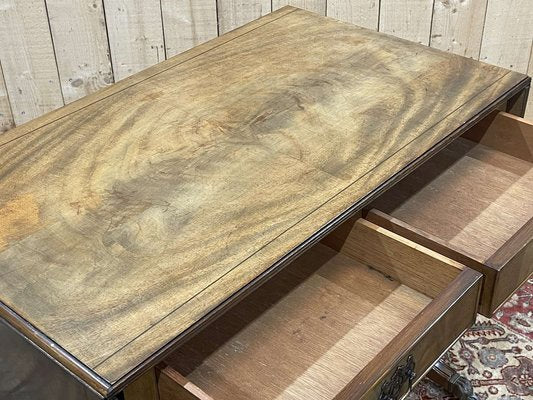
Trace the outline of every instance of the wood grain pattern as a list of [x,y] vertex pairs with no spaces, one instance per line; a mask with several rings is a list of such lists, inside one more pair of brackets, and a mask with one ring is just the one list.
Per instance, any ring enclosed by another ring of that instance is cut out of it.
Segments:
[[487,0],[435,0],[432,24],[430,45],[432,47],[451,52],[476,59],[479,58],[485,20],[485,16],[487,4]]
[[507,243],[487,261],[487,264],[498,271],[497,281],[491,304],[491,310],[495,310],[508,298],[512,295],[516,288],[521,286],[524,281],[530,277],[533,272],[533,216]]
[[[218,400],[287,399],[331,399],[407,325],[432,300],[413,289],[319,243],[283,271],[274,279],[268,282],[165,360],[168,365],[174,368],[211,397]],[[176,400],[180,397],[173,396],[160,400]],[[381,331],[377,338],[375,330]]]
[[298,8],[316,13],[320,15],[326,15],[326,0],[272,0],[272,5],[273,11],[287,5],[293,6]]
[[[376,203],[377,208],[446,241],[449,246],[483,263],[490,257],[517,231],[533,216],[533,173],[532,164],[489,149],[482,145],[475,146],[464,140],[458,140],[432,160],[427,165],[408,178],[380,202]],[[477,193],[473,199],[468,193]]]
[[249,22],[267,14],[272,11],[272,5],[270,0],[255,0],[251,1],[247,0],[217,0],[217,13],[219,32],[221,34],[225,33]]
[[433,0],[381,0],[380,5],[379,31],[412,41],[427,45],[429,44],[432,18]]
[[129,385],[124,391],[124,400],[160,400],[159,391],[155,369],[151,369],[146,372],[140,377]]
[[480,60],[517,71],[525,73],[528,68],[529,56],[533,42],[533,24],[523,21],[530,21],[533,16],[533,9],[530,0],[512,0],[506,1],[492,0],[488,0],[485,25],[480,56]]
[[494,269],[450,247],[446,241],[423,230],[410,225],[401,220],[393,217],[376,209],[370,209],[365,218],[371,222],[412,241],[441,254],[471,268],[482,273],[484,276],[481,289],[481,302],[478,311],[484,315],[488,316],[492,316],[491,305],[498,272]]
[[370,29],[376,30],[378,29],[379,9],[379,0],[328,0],[327,5],[327,15],[333,18]]
[[[481,283],[481,275],[477,272],[470,269],[465,269],[440,296],[436,299],[410,324],[365,367],[334,400],[349,400],[353,399],[372,400],[378,399],[382,383],[393,374],[397,365],[405,365],[406,358],[410,355],[414,357],[416,365],[415,369],[416,375],[415,383],[423,377],[427,371],[443,354],[453,342],[453,338],[458,339],[475,321]],[[408,386],[404,384],[399,397],[408,392]]]
[[[463,269],[462,265],[429,249],[423,247],[403,237],[363,219],[352,220],[348,221],[324,239],[324,243],[338,251],[366,264],[378,269],[392,278],[405,283],[416,290],[430,297],[436,297],[459,273]],[[427,270],[432,270],[435,275],[428,279]]]
[[[464,135],[467,139],[459,139],[374,203],[377,208],[413,227],[420,234],[409,237],[438,251],[447,246],[446,254],[485,274],[487,278],[484,285],[481,312],[490,316],[495,309],[531,272],[531,256],[527,247],[533,236],[528,227],[533,219],[533,124],[503,112],[490,116]],[[516,245],[509,247],[518,233],[522,232]]]
[[14,120],[17,125],[24,123],[42,114],[62,106],[63,102],[48,23],[44,2],[40,0],[29,0],[23,3],[13,0],[7,0],[2,2],[0,9],[0,57]]
[[161,0],[161,4],[165,39],[165,50],[167,57],[171,57],[195,46],[211,39],[218,35],[217,23],[216,0],[193,0],[189,1],[181,0]]
[[158,384],[158,388],[160,400],[213,400],[213,398],[200,389],[200,388],[183,376],[173,368],[171,366],[167,366],[165,363],[161,363],[157,369],[159,371]]
[[52,34],[63,95],[65,102],[69,103],[114,82],[111,67],[102,0],[46,0],[50,25]]
[[112,60],[114,80],[118,81],[166,59],[165,54],[160,0],[106,0],[104,4],[110,49]]
[[5,84],[2,68],[0,63],[0,133],[4,132],[14,127],[14,122],[12,114],[6,87]]
[[[126,80],[109,90],[5,134],[0,160],[0,210],[17,222],[1,230],[2,248],[0,255],[2,300],[116,388],[125,384],[145,361],[174,345],[188,328],[195,325],[213,309],[305,243],[313,235],[352,207],[360,207],[503,100],[528,83],[525,76],[297,10],[286,9],[196,50]],[[257,70],[269,70],[268,82]],[[388,89],[375,90],[380,83]]]

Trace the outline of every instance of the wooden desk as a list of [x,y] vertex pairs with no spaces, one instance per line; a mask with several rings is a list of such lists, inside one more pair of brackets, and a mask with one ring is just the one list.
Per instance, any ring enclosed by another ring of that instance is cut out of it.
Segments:
[[[414,354],[419,377],[475,318],[482,275],[458,262],[366,220],[348,220],[375,198],[498,107],[519,113],[531,79],[521,74],[336,21],[289,6],[0,136],[0,296],[3,335],[20,347],[13,359],[35,358],[38,367],[50,364],[51,379],[72,387],[72,398],[106,398],[117,394],[171,353],[171,361],[182,366],[191,342],[204,338],[196,334],[235,303],[237,307],[215,321],[223,330],[233,322],[246,325],[248,308],[254,309],[265,330],[274,322],[259,317],[275,303],[274,316],[293,310],[296,318],[314,320],[316,308],[331,301],[330,311],[347,332],[356,325],[371,331],[387,322],[375,308],[397,313],[397,322],[379,343],[369,343],[366,355],[349,361],[354,376],[331,377],[333,387],[315,389],[323,396],[376,396],[384,379]],[[0,381],[0,390],[8,400],[17,398],[16,390],[42,392],[34,368],[13,388]],[[345,293],[346,303],[336,306],[334,297],[306,310],[304,304],[314,291]],[[262,300],[261,293],[243,299],[267,280],[273,292],[294,291],[294,298]],[[274,391],[266,385],[264,393],[302,399],[305,385],[291,392],[281,383]],[[361,295],[360,277],[366,274],[369,287],[384,293],[365,304],[374,291]],[[410,315],[395,307],[396,295],[412,307]],[[294,368],[310,367],[295,354]],[[317,359],[331,348],[317,344]],[[253,341],[255,336],[245,329],[241,339]],[[336,228],[335,234],[319,245],[313,246]],[[239,359],[250,371],[253,361]],[[219,383],[212,393],[228,391]],[[189,379],[176,368],[174,377]],[[164,380],[174,373],[164,368]],[[343,287],[345,280],[354,282],[352,287]],[[353,337],[372,342],[370,336]],[[350,309],[359,316],[346,317]]]

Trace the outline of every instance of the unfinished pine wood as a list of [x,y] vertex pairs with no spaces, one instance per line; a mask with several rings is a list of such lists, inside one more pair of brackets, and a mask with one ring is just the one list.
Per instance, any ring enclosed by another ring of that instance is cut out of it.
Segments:
[[[432,300],[428,297],[372,269],[323,245],[317,245],[272,280],[263,286],[164,361],[216,400],[286,399],[333,399],[360,370],[370,361]],[[178,400],[176,396],[161,397],[161,400]]]
[[272,10],[270,0],[255,0],[251,1],[247,0],[217,0],[217,15],[219,31],[219,35],[225,33],[271,12]]
[[158,392],[161,400],[167,399],[182,400],[214,400],[197,386],[186,378],[184,377],[172,367],[167,365],[163,362],[157,367],[158,375]]
[[104,4],[105,8],[106,22],[113,68],[114,80],[118,81],[157,63],[165,60],[165,53],[160,0],[106,0]]
[[0,65],[0,134],[14,127],[14,123],[6,87],[3,75],[1,64]]
[[[379,398],[382,385],[384,381],[390,379],[398,365],[404,365],[409,354],[415,358],[415,371],[416,375],[413,384],[420,380],[431,366],[436,362],[455,340],[459,338],[475,321],[481,283],[481,275],[476,271],[466,268],[449,286],[447,290],[434,300],[392,341],[350,382],[336,398],[336,400],[350,400],[354,399],[369,400],[374,400]],[[399,393],[399,399],[408,392],[408,385],[404,384]]]
[[26,122],[63,105],[63,98],[61,92],[44,1],[38,0],[29,0],[23,3],[13,0],[5,0],[0,8],[0,58],[14,120],[17,125]]
[[[374,266],[387,275],[406,284],[424,294],[431,297],[436,297],[462,270],[463,266],[450,259],[363,219],[351,219],[342,225],[330,235],[324,239],[324,243],[336,250],[368,265]],[[433,271],[434,275],[430,280],[427,275],[428,270]]]
[[487,4],[487,0],[435,0],[432,24],[430,45],[432,47],[451,52],[476,59],[479,58]]
[[[522,119],[505,113],[499,113],[487,118],[466,134],[464,139],[459,139],[375,202],[376,207],[396,219],[413,227],[416,233],[409,238],[439,251],[446,246],[449,250],[444,253],[486,274],[482,300],[482,312],[489,316],[532,271],[530,250],[526,250],[533,237],[529,227],[533,222],[533,125]],[[384,226],[383,221],[402,230],[409,230],[392,220],[373,215],[371,220]]]
[[516,232],[533,216],[533,169],[531,163],[465,140],[459,139],[428,162],[426,166],[408,177],[376,203],[377,208],[395,217],[442,239],[452,248],[482,263],[491,256]]
[[[7,133],[0,154],[0,212],[5,222],[0,231],[1,300],[111,385],[96,388],[104,392],[125,385],[137,369],[147,368],[164,350],[182,340],[188,329],[201,323],[210,311],[285,261],[284,256],[304,249],[311,235],[324,236],[323,227],[338,223],[337,217],[347,210],[361,208],[369,198],[390,185],[462,131],[474,119],[527,83],[526,76],[327,19],[301,10],[285,9],[151,70],[79,103]],[[269,81],[256,71],[269,70]],[[59,358],[56,348],[46,349]]]
[[297,7],[305,10],[314,12],[320,15],[326,15],[326,0],[272,0],[272,5],[273,11],[287,5]]
[[165,50],[167,57],[171,57],[217,36],[218,35],[217,24],[216,0],[193,0],[189,1],[181,0],[161,0],[161,4],[165,39]]
[[65,102],[69,103],[114,82],[111,66],[102,0],[46,0],[50,25],[52,34],[63,95]]
[[378,29],[379,7],[379,0],[327,0],[327,15],[333,18],[367,28],[376,30]]
[[433,0],[380,0],[379,31],[412,41],[427,45],[429,45],[433,4]]
[[488,0],[485,25],[481,47],[480,60],[524,73],[528,70],[529,55],[533,44],[533,23],[531,23],[533,16],[533,8],[530,0],[512,0],[506,1],[492,0]]

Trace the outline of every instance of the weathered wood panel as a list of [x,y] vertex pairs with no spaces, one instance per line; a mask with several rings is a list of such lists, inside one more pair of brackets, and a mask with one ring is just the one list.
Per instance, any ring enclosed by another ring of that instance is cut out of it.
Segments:
[[405,39],[427,45],[429,45],[433,4],[433,0],[381,0],[381,5],[379,21],[379,31],[390,34]]
[[284,6],[288,5],[300,8],[305,10],[314,12],[320,15],[326,15],[326,0],[272,0],[272,7],[274,11]]
[[218,32],[217,23],[216,0],[161,0],[166,51],[167,57],[171,57],[217,36]]
[[[283,256],[303,242],[357,202],[394,183],[398,173],[416,163],[416,159],[447,140],[455,130],[488,108],[493,100],[526,81],[523,75],[308,13],[288,10],[269,16],[232,34],[174,59],[160,69],[157,65],[149,79],[138,79],[70,113],[43,117],[47,124],[35,124],[36,129],[14,128],[11,141],[2,144],[0,182],[0,214],[8,224],[0,225],[1,300],[109,382],[115,382],[196,323],[213,308],[266,271]],[[257,70],[269,71],[267,81]],[[427,96],[428,91],[443,95]]]
[[524,73],[527,71],[531,49],[533,42],[533,5],[531,0],[510,0],[506,1],[496,0],[489,0],[487,8],[486,19],[480,55],[480,60],[489,63],[507,68]]
[[104,4],[114,76],[115,81],[123,79],[165,59],[165,54],[162,22],[160,0],[106,0]]
[[65,102],[69,103],[114,82],[111,67],[102,0],[47,0],[49,18],[56,55],[62,90]]
[[327,15],[333,18],[367,28],[377,30],[379,23],[379,0],[328,0],[327,5]]
[[14,127],[14,123],[6,87],[5,85],[2,68],[0,63],[0,133],[4,132]]
[[480,51],[486,10],[487,4],[487,0],[435,0],[430,46],[435,48],[472,58],[478,59]]
[[[72,62],[62,65],[65,55],[60,56],[59,68],[66,77],[62,82],[67,102],[110,82],[110,69],[103,57],[103,69],[86,66],[83,59],[95,56],[92,51],[87,52],[86,40],[101,42],[107,28],[114,80],[118,80],[230,30],[271,11],[271,3],[275,9],[289,4],[370,29],[378,29],[391,34],[475,59],[479,58],[483,31],[488,28],[484,42],[483,61],[509,67],[522,72],[526,71],[531,43],[533,16],[527,0],[491,1],[491,6],[487,12],[487,0],[273,0],[193,0],[189,2],[182,0],[108,0],[104,2],[106,10],[106,26],[93,22],[102,16],[100,0],[77,0],[73,3],[66,0],[51,0],[46,3],[53,9],[55,4],[67,4],[67,8],[59,11],[66,24],[55,22],[55,34],[64,34],[66,43],[72,43],[71,29],[85,31],[81,46],[69,44],[76,53]],[[45,81],[52,86],[55,79],[42,80],[53,71],[48,62],[32,64],[34,71],[24,68],[25,87],[22,94],[16,95],[17,85],[11,82],[23,80],[12,68],[4,67],[11,101],[20,103],[12,106],[15,122],[19,124],[59,106],[54,95],[57,91],[46,87]],[[26,47],[32,47],[32,57],[42,57],[34,51],[48,55],[52,44],[47,42],[47,32],[38,24],[44,35],[26,34]],[[20,46],[18,30],[8,29],[11,39],[0,42],[0,52],[17,54],[24,50],[9,48]],[[24,12],[30,20],[38,20],[47,14],[41,1],[31,0]],[[95,8],[92,13],[100,17],[87,19],[89,25],[84,25],[83,19],[87,17],[86,6]],[[87,82],[69,75],[76,75],[76,69],[85,70],[82,75],[88,75]],[[15,5],[15,0],[6,0],[7,10]],[[98,52],[95,60],[102,57],[102,52]],[[71,15],[72,7],[78,9]],[[163,44],[166,34],[168,43]],[[37,37],[35,44],[31,37]],[[63,40],[57,40],[61,47]],[[485,25],[485,13],[488,17]]]
[[217,4],[219,32],[221,34],[225,33],[242,25],[267,14],[271,12],[271,0],[217,0]]
[[63,100],[60,88],[54,54],[45,6],[43,0],[30,0],[23,2],[12,0],[4,0],[0,7],[0,57],[14,120],[17,124],[21,124],[63,105]]

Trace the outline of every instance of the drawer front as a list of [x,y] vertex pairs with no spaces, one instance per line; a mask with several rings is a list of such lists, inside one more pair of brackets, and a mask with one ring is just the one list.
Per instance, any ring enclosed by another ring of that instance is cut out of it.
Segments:
[[[295,399],[321,398],[338,399],[378,399],[384,386],[389,381],[389,399],[395,399],[406,393],[409,387],[408,379],[397,378],[409,359],[413,368],[412,385],[475,320],[482,275],[450,259],[363,219],[353,218],[303,256],[168,357],[159,368],[158,383],[160,400],[208,400],[288,398]],[[280,298],[272,297],[277,293],[283,293]],[[226,337],[225,330],[232,330]],[[239,322],[244,317],[245,325]]]
[[507,244],[501,251],[497,253],[487,261],[487,265],[497,271],[489,312],[494,312],[533,272],[533,219],[531,219]]
[[484,277],[480,306],[480,312],[488,317],[526,280],[533,270],[533,124],[521,118],[505,113],[493,113],[376,200],[365,215],[368,220],[483,273]]
[[[448,291],[436,299],[419,317],[416,321],[401,332],[396,341],[390,343],[339,395],[336,399],[354,399],[377,400],[386,392],[387,383],[394,381],[394,375],[398,368],[404,368],[408,363],[409,356],[413,359],[415,375],[412,384],[416,383],[457,339],[473,324],[475,320],[481,280],[479,273],[469,269],[462,272],[460,276],[453,282]],[[397,390],[395,399],[400,398],[408,392],[409,385],[407,380],[403,380]]]

